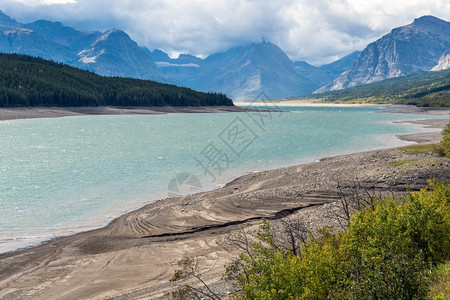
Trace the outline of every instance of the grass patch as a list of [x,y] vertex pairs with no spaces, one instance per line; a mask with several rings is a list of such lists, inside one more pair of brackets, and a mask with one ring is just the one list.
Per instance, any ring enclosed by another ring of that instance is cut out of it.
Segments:
[[440,164],[446,159],[444,158],[431,159],[425,160],[417,158],[412,158],[414,159],[409,159],[397,160],[393,161],[383,164],[378,165],[378,167],[402,167],[402,170],[406,171],[410,171],[416,169],[414,168],[423,167],[432,167]]
[[447,262],[436,267],[436,268],[433,272],[431,280],[429,296],[430,296],[430,299],[437,300],[441,300],[450,299],[450,261]]
[[[403,171],[412,171],[418,168],[418,167],[427,168],[431,168],[440,164],[446,159],[442,158],[437,158],[439,159],[425,160],[421,161],[417,161],[408,165],[404,167]],[[410,167],[410,168],[407,167],[411,166]]]
[[434,144],[421,144],[411,145],[399,148],[401,149],[401,151],[413,154],[419,154],[424,153],[435,152],[438,144],[432,143]]
[[409,163],[417,162],[419,160],[417,159],[407,159],[405,160],[396,160],[388,163],[377,165],[380,167],[398,167],[406,164]]

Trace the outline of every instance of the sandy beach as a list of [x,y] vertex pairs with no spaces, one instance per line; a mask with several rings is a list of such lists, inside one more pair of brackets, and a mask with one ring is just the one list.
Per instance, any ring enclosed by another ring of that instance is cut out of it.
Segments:
[[[0,255],[0,299],[162,299],[165,293],[178,287],[169,281],[177,267],[177,261],[183,258],[191,257],[197,260],[202,277],[225,299],[233,289],[223,281],[224,268],[240,251],[229,241],[243,229],[252,233],[264,219],[276,221],[285,217],[301,219],[312,232],[324,226],[339,226],[333,212],[340,210],[338,201],[343,191],[351,191],[355,185],[379,193],[404,193],[408,185],[412,191],[426,186],[429,178],[450,181],[450,160],[431,152],[416,154],[393,148],[324,158],[317,162],[255,173],[237,178],[223,188],[186,197],[160,200],[118,218],[103,228],[66,237],[57,238],[39,246]],[[437,142],[441,137],[438,132],[399,136],[401,139],[423,143]],[[447,123],[448,119],[411,121],[433,128],[441,128]]]

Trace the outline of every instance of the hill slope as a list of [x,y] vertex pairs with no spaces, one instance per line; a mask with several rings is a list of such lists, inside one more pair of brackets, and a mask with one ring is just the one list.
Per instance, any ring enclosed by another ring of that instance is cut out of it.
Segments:
[[29,106],[99,106],[103,105],[118,106],[196,106],[233,105],[232,101],[222,94],[204,93],[185,88],[181,88],[173,85],[135,79],[112,77],[103,77],[90,72],[74,68],[67,65],[25,55],[11,54],[0,54],[0,107]]
[[369,84],[354,87],[341,90],[328,92],[303,97],[299,99],[319,99],[329,102],[364,103],[371,103],[384,104],[388,103],[397,104],[408,104],[422,106],[443,106],[450,107],[450,69],[437,72],[422,72]]

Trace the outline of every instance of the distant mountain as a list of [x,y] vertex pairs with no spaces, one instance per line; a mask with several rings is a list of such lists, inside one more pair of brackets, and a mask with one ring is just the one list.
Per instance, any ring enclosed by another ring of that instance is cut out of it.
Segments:
[[75,106],[164,106],[168,105],[175,106],[214,106],[218,105],[233,106],[232,100],[222,94],[197,92],[187,88],[182,88],[172,85],[150,81],[127,78],[111,77],[103,77],[88,71],[75,68],[67,65],[25,55],[11,54],[0,54],[0,107],[56,106],[62,107]]
[[[42,57],[48,59],[52,59],[56,61],[69,63],[74,61],[73,53],[68,48],[56,43],[45,37],[29,29],[21,27],[12,27],[8,25],[0,24],[0,52],[9,53],[14,53],[27,54]],[[4,22],[7,24],[12,24],[9,22]]]
[[150,51],[140,47],[125,33],[119,30],[110,30],[104,33],[96,32],[81,32],[57,22],[51,22],[42,20],[27,24],[18,23],[0,11],[0,52],[26,54],[69,64],[78,67],[94,71],[100,75],[129,77],[154,80],[162,82],[173,82],[157,68],[152,59]]
[[334,79],[348,69],[359,55],[362,52],[358,51],[355,51],[334,62],[320,66],[319,69],[323,71],[328,74],[330,79],[332,80]]
[[29,24],[24,24],[16,27],[27,28],[44,37],[60,45],[67,47],[71,49],[77,53],[83,49],[88,47],[92,43],[99,37],[101,36],[101,32],[81,32],[74,29],[70,27],[65,26],[59,22],[52,22],[43,20],[39,20]]
[[174,59],[170,58],[168,54],[159,49],[155,49],[151,54],[152,58],[159,69],[165,75],[173,80],[175,84],[191,87],[193,86],[189,83],[195,80],[199,73],[199,68],[203,63],[202,59],[191,55],[185,54],[181,54],[178,58]]
[[304,61],[295,61],[293,64],[296,71],[299,75],[305,78],[309,78],[307,79],[315,84],[312,85],[313,90],[330,82],[335,78],[337,77],[337,75],[332,78],[330,78],[329,74],[323,70]]
[[156,62],[168,62],[172,60],[169,56],[168,54],[163,51],[159,49],[155,49],[152,53],[149,49],[148,51],[155,63]]
[[449,49],[445,51],[440,58],[437,65],[434,67],[433,67],[432,71],[439,71],[443,70],[448,69],[450,68],[450,49]]
[[183,85],[202,91],[218,91],[226,94],[235,99],[242,99],[249,100],[264,92],[272,98],[278,98],[311,93],[318,85],[306,77],[298,73],[293,63],[279,47],[269,42],[263,42],[243,47],[234,48],[222,53],[210,55],[204,60],[188,55],[182,55],[176,59],[169,59],[158,50],[153,55],[154,60],[161,59],[155,62],[167,76],[174,77]]
[[294,62],[294,66],[298,73],[302,76],[308,79],[314,83],[314,88],[322,86],[329,83],[350,67],[353,62],[359,54],[359,50],[352,53],[332,63],[323,65],[319,67],[316,67],[307,63],[303,61],[298,61]]
[[106,32],[100,36],[86,48],[80,51],[76,54],[79,59],[76,65],[93,71],[100,75],[138,78],[145,79],[150,79],[162,82],[169,82],[170,80],[160,72],[147,51],[140,47],[124,32],[119,30],[114,29]]
[[362,84],[374,82],[403,75],[421,71],[428,71],[437,65],[439,59],[443,52],[450,48],[450,23],[432,16],[424,16],[417,19],[411,24],[394,29],[388,34],[376,41],[368,45],[359,55],[353,63],[350,68],[329,84],[317,90],[316,92],[323,92],[333,90],[337,90]]
[[309,93],[313,90],[311,82],[297,73],[292,62],[282,50],[274,44],[267,42],[254,44],[244,47],[233,48],[223,53],[215,54],[206,58],[200,70],[202,72],[188,85],[197,89],[205,91],[212,91],[217,90],[225,93],[236,99],[251,99],[263,92],[272,98],[276,98]]

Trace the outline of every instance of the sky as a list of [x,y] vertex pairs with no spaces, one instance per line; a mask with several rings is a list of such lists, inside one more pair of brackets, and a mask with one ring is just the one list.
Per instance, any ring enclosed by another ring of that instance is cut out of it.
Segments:
[[445,0],[0,0],[0,10],[22,23],[26,23],[41,19],[56,21],[83,31],[105,31],[112,28],[121,29],[140,45],[151,49],[161,49],[175,57],[182,53],[189,53],[203,58],[211,54],[225,51],[231,48],[260,42],[266,40],[278,45],[293,61],[303,60],[316,65],[332,62],[356,50],[362,50],[369,43],[379,38],[394,28],[411,23],[415,18],[425,15],[433,15],[450,22],[450,0]]

